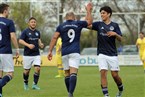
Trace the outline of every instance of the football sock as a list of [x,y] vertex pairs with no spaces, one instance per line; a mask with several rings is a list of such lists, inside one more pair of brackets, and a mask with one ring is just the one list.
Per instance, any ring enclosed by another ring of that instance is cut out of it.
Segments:
[[104,87],[100,86],[102,87],[102,91],[105,96],[109,96],[108,92],[108,88],[106,87]]
[[69,91],[69,84],[70,76],[66,76],[65,79],[65,83],[68,93]]
[[39,77],[39,73],[37,73],[35,72],[33,76],[34,78],[34,84],[36,85],[38,83]]
[[123,84],[122,83],[117,85],[119,90],[119,91],[123,91]]
[[0,94],[2,94],[2,87],[6,85],[12,78],[10,75],[6,75],[1,79],[0,80]]
[[0,87],[2,87],[6,85],[12,78],[10,75],[5,75],[1,80]]
[[77,74],[73,73],[70,75],[70,79],[69,84],[70,84],[69,89],[69,93],[73,94],[74,91],[76,86],[77,78]]
[[27,75],[23,73],[23,76],[24,82],[27,86],[28,85],[28,81],[29,75]]

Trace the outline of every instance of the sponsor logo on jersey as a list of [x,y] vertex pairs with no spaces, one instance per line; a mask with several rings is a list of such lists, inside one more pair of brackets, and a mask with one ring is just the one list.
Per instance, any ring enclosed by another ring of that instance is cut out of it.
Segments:
[[104,29],[104,27],[101,27],[101,29]]
[[35,35],[38,36],[38,34],[39,33],[35,32]]
[[31,35],[30,31],[29,34],[30,35]]
[[110,26],[110,30],[113,31],[114,29],[114,27],[112,26]]

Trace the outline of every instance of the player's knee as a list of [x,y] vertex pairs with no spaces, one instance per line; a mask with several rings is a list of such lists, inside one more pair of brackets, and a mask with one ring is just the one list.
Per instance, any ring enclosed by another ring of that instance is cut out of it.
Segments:
[[35,72],[40,72],[40,66],[35,66]]
[[119,77],[118,73],[117,72],[113,72],[112,75],[113,78],[116,79]]
[[25,69],[24,72],[24,74],[28,75],[30,71],[30,69]]
[[10,78],[11,80],[14,76],[13,72],[10,72],[5,75],[8,75]]
[[40,72],[40,67],[36,68],[36,71],[39,72]]
[[69,70],[65,70],[65,76],[70,76],[70,71]]
[[107,75],[107,70],[102,70],[100,71],[102,78],[103,76],[106,77]]

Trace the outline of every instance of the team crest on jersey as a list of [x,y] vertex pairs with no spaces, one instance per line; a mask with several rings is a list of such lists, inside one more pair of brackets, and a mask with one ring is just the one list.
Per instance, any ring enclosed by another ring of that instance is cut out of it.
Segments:
[[110,30],[113,31],[114,29],[114,27],[112,26],[110,26]]
[[35,32],[35,35],[38,36],[38,34],[39,33]]
[[104,29],[104,27],[101,27],[101,29]]
[[31,35],[31,33],[28,34]]

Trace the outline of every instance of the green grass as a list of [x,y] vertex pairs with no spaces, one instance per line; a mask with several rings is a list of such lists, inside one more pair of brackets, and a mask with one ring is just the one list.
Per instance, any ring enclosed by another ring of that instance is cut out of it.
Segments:
[[[34,90],[30,89],[29,91],[24,91],[23,86],[23,79],[22,75],[23,69],[22,67],[15,67],[15,76],[13,80],[6,85],[3,89],[3,93],[4,97],[67,97],[67,92],[64,83],[64,79],[62,78],[54,78],[54,77],[57,73],[57,68],[55,67],[42,67],[41,70],[41,74],[40,79],[38,84],[41,88],[41,90]],[[98,69],[98,67],[80,67],[79,71],[78,76],[77,86],[74,95],[76,97],[103,97],[102,92],[100,86],[100,77]],[[123,97],[144,97],[145,86],[144,83],[145,76],[144,76],[142,67],[140,66],[122,66],[121,69],[120,76],[122,77],[125,88],[123,95]],[[116,91],[117,93],[117,88],[111,76],[110,77],[110,72],[108,72],[108,86],[109,92],[111,97],[115,97]],[[33,77],[33,68],[32,70],[29,79],[29,84],[31,88]]]

